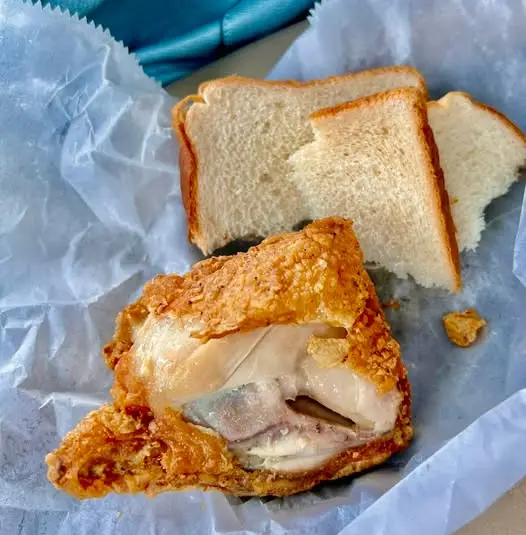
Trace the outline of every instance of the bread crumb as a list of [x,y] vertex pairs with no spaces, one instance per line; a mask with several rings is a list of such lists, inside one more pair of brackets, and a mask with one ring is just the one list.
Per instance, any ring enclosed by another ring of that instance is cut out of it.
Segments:
[[399,301],[395,299],[390,299],[392,300],[382,303],[382,308],[386,309],[390,309],[399,310],[400,308],[400,303]]
[[120,518],[120,517],[122,514],[122,512],[120,511],[116,511],[115,516],[117,517],[115,518]]
[[454,312],[447,314],[443,317],[443,321],[446,332],[451,342],[462,347],[467,347],[473,344],[477,337],[479,330],[486,325],[486,321],[480,317],[475,309],[471,308],[461,312]]

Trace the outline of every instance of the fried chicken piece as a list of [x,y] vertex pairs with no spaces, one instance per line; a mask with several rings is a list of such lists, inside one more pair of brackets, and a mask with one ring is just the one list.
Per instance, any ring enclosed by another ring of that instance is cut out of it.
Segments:
[[486,325],[486,321],[480,317],[475,309],[470,308],[460,312],[453,312],[448,314],[443,317],[443,322],[447,335],[451,342],[461,347],[468,347],[474,343],[480,330]]
[[412,435],[409,384],[397,342],[391,336],[371,281],[362,266],[363,258],[350,223],[339,217],[315,222],[299,232],[271,237],[245,253],[230,257],[213,258],[197,264],[186,276],[162,275],[148,283],[141,298],[118,314],[114,339],[103,349],[107,364],[114,371],[113,403],[89,414],[62,441],[59,447],[46,457],[49,479],[56,487],[79,498],[99,498],[111,492],[142,492],[153,495],[163,491],[195,487],[220,490],[237,495],[287,495],[311,488],[319,482],[358,472],[381,462],[407,446]]

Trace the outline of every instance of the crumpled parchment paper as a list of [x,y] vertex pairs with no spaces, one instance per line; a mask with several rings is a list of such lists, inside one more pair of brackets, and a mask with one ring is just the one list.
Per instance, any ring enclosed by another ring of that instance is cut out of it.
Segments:
[[[401,300],[401,310],[388,313],[412,379],[416,438],[411,448],[382,467],[356,478],[337,481],[292,498],[242,501],[214,492],[167,493],[151,500],[142,496],[111,496],[102,500],[78,502],[48,484],[43,457],[83,415],[107,399],[111,376],[98,352],[111,336],[115,314],[140,291],[142,284],[158,272],[185,272],[199,256],[188,244],[178,184],[177,149],[170,130],[170,109],[175,101],[144,75],[133,57],[106,33],[68,15],[11,0],[0,0],[0,381],[0,533],[12,534],[249,533],[450,533],[475,516],[526,473],[526,290],[516,276],[526,279],[526,215],[514,250],[524,187],[519,183],[487,209],[488,227],[477,252],[462,255],[464,290],[458,296],[422,289],[378,271],[373,273],[382,295]],[[452,1],[333,0],[315,8],[310,28],[287,53],[271,76],[304,79],[382,64],[411,63],[422,69],[436,97],[449,89],[462,89],[497,107],[526,129],[526,108],[520,104],[526,89],[526,17],[520,1],[472,3]],[[474,305],[489,322],[480,343],[469,349],[453,348],[440,325],[442,313]]]

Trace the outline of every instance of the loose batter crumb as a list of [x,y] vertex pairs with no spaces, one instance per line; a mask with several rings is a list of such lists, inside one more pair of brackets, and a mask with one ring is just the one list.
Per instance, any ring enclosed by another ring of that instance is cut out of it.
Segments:
[[468,347],[474,343],[480,330],[486,325],[486,321],[480,317],[475,309],[470,308],[460,312],[454,312],[447,314],[443,317],[443,321],[446,332],[451,342],[462,347]]
[[391,299],[391,300],[382,303],[382,308],[386,309],[390,309],[399,310],[400,308],[400,301],[395,299]]

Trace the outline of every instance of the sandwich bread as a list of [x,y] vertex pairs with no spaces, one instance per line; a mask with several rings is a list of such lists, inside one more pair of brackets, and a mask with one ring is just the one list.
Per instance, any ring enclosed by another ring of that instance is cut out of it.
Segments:
[[[478,245],[484,225],[484,209],[495,198],[506,192],[526,162],[526,139],[521,130],[499,112],[460,92],[453,92],[422,109],[427,96],[424,80],[417,70],[407,67],[390,67],[307,83],[258,81],[232,77],[203,84],[198,95],[187,98],[174,108],[174,124],[180,140],[181,184],[189,228],[189,237],[206,255],[234,241],[257,242],[269,234],[293,229],[304,221],[337,215],[353,219],[367,260],[381,265],[400,276],[412,275],[420,284],[457,290],[460,286],[457,250],[472,250]],[[418,103],[422,135],[407,136],[413,125],[398,105],[408,99]],[[397,89],[401,92],[386,99],[377,95]],[[421,155],[432,155],[431,164],[424,164]],[[374,133],[373,123],[382,126],[383,131]],[[368,102],[359,100],[375,93]]]
[[526,138],[520,129],[495,109],[475,101],[467,94],[460,92],[451,92],[439,100],[428,103],[428,116],[440,154],[440,163],[444,172],[446,187],[450,196],[451,210],[456,228],[457,242],[461,251],[475,249],[479,242],[485,225],[484,218],[484,209],[495,198],[504,194],[518,177],[520,168],[526,163]]
[[456,292],[460,287],[460,272],[457,246],[446,192],[432,133],[427,121],[427,107],[425,95],[416,88],[402,88],[367,97],[335,107],[321,110],[310,117],[315,139],[301,148],[289,157],[293,170],[287,179],[300,191],[309,216],[313,219],[323,218],[335,213],[352,219],[366,260],[382,266],[404,279],[409,273],[423,286],[440,286]]
[[302,220],[311,219],[305,210],[301,193],[286,177],[291,169],[289,158],[296,150],[314,139],[308,116],[319,109],[391,89],[406,86],[413,86],[426,93],[425,82],[420,73],[411,67],[389,67],[303,83],[291,81],[273,82],[234,77],[211,81],[200,86],[199,93],[180,102],[174,109],[173,118],[181,149],[180,156],[181,186],[189,227],[189,237],[206,255],[237,239],[261,238],[268,235],[291,229]]

